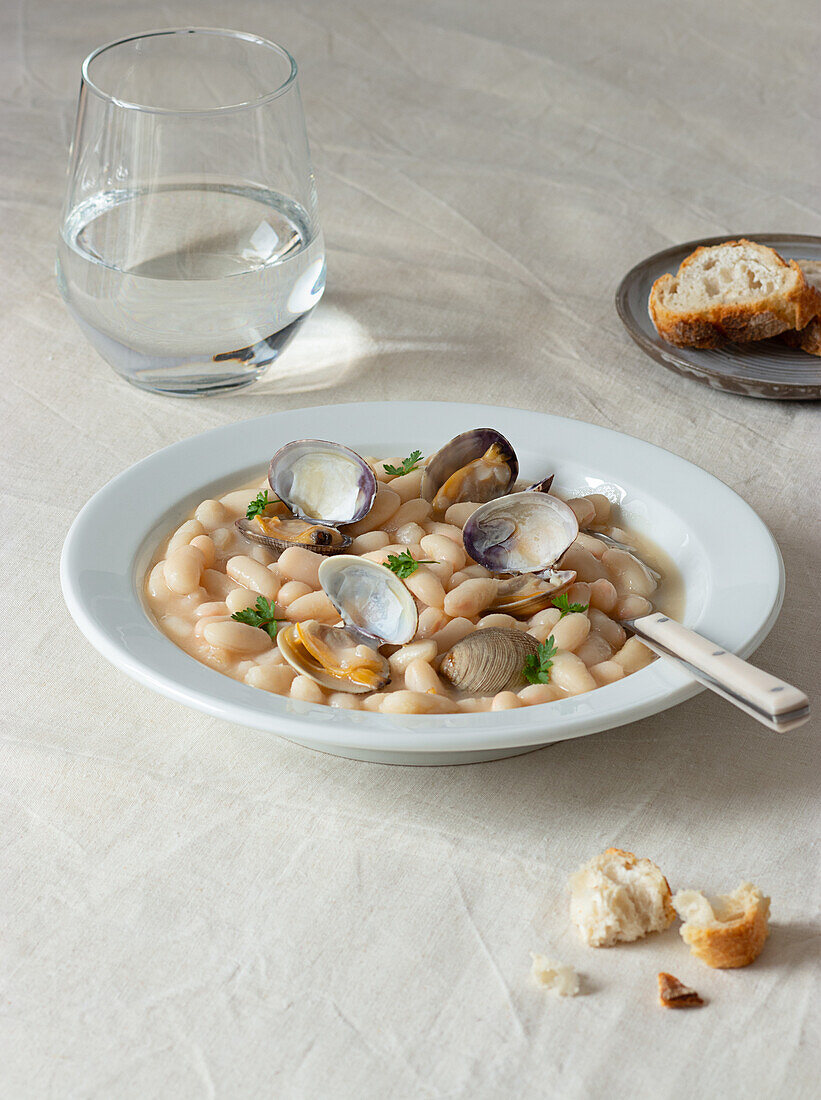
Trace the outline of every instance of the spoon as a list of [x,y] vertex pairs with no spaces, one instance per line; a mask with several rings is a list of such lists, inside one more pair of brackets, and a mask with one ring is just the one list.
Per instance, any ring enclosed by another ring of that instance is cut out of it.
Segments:
[[[801,726],[809,717],[809,699],[799,689],[756,667],[661,612],[652,612],[620,621],[622,626],[637,637],[657,654],[677,662],[702,684],[774,731],[785,732]],[[600,533],[585,532],[610,546],[627,551],[643,566],[649,569],[634,548]]]

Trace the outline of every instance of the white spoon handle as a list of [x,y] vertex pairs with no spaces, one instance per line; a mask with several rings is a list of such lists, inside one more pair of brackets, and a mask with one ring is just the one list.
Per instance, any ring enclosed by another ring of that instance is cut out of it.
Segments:
[[750,664],[662,613],[655,612],[626,622],[625,626],[657,653],[679,661],[700,682],[774,731],[783,732],[803,724],[809,718],[809,700],[802,691]]

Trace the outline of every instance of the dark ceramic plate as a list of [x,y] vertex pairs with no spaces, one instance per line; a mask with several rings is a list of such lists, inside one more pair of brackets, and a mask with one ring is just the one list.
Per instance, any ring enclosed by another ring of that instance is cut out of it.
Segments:
[[800,235],[778,235],[754,233],[695,240],[667,249],[644,260],[629,271],[620,284],[616,294],[616,309],[630,336],[650,356],[669,369],[718,389],[751,397],[786,400],[804,400],[821,399],[821,358],[790,347],[778,338],[742,344],[729,343],[717,349],[678,348],[665,342],[657,333],[648,313],[648,300],[653,281],[665,272],[675,273],[683,259],[700,245],[713,245],[742,236],[775,249],[786,259],[821,260],[821,237]]

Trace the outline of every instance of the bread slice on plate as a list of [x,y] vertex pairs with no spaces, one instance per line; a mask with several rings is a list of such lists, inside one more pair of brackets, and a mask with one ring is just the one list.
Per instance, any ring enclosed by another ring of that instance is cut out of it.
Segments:
[[[821,356],[821,314],[813,318],[803,329],[786,331],[782,335],[782,339],[791,346],[816,356]],[[807,260],[797,260],[796,262],[803,273],[809,285],[821,294],[821,261]]]
[[821,310],[821,293],[810,285],[796,261],[786,262],[775,250],[745,239],[710,246],[701,246],[683,260],[676,275],[664,274],[654,282],[649,299],[650,316],[660,336],[669,343],[682,347],[714,348],[726,341],[753,341],[775,336],[792,329],[803,329]]
[[680,891],[673,896],[673,906],[683,922],[679,932],[695,956],[712,968],[738,968],[748,965],[759,956],[769,933],[768,922],[770,899],[751,883],[743,883],[735,892],[709,899],[698,890]]

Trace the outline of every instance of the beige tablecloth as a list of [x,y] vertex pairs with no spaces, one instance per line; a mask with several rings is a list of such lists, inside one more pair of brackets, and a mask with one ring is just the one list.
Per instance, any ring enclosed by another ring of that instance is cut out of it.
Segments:
[[[728,397],[664,371],[629,342],[612,304],[623,271],[656,249],[697,236],[754,231],[821,233],[817,5],[810,0],[659,3],[434,0],[338,2],[43,0],[0,9],[0,129],[3,651],[0,890],[0,1093],[5,1098],[193,1098],[780,1097],[818,1096],[817,954],[818,722],[778,738],[707,694],[654,719],[501,763],[439,770],[390,768],[325,757],[204,716],[151,694],[108,665],[79,634],[60,599],[57,559],[68,524],[91,493],[126,466],[161,447],[210,427],[284,408],[383,397],[481,401],[554,411],[622,430],[670,448],[725,480],[755,507],[780,541],[789,580],[783,615],[757,656],[765,666],[811,690],[817,687],[820,541],[818,407]],[[249,29],[285,42],[298,58],[329,252],[329,292],[278,370],[256,388],[223,400],[166,401],[128,388],[98,359],[64,311],[52,277],[54,241],[81,59],[94,45],[129,32],[186,22]],[[773,934],[759,962],[745,971],[711,972],[689,956],[675,931],[612,952],[585,949],[568,924],[564,891],[568,872],[610,843],[654,857],[674,883],[722,890],[750,877],[772,895]],[[529,950],[551,953],[583,973],[583,996],[560,1001],[529,984]],[[710,1002],[696,1013],[665,1013],[655,1004],[655,973],[665,968],[695,985]]]

